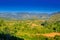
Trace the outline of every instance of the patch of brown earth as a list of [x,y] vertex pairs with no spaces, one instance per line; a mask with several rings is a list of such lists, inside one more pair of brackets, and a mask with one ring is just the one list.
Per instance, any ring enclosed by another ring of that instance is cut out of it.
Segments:
[[59,35],[60,37],[60,33],[49,33],[45,34],[40,34],[47,37],[56,37],[54,36]]

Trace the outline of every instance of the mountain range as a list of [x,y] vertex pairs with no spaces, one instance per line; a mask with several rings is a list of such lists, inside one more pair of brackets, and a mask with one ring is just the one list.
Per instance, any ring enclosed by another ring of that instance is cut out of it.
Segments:
[[4,13],[0,13],[0,18],[4,18],[13,19],[48,19],[50,16],[50,14],[46,13],[34,13],[22,12],[15,12],[17,13],[9,12],[2,12]]

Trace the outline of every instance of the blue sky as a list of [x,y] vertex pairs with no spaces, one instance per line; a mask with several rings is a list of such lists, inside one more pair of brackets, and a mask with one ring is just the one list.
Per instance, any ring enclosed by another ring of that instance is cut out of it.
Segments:
[[10,11],[8,12],[15,11],[22,11],[25,12],[23,11],[32,12],[51,12],[60,11],[60,0],[0,0],[0,12],[3,11]]

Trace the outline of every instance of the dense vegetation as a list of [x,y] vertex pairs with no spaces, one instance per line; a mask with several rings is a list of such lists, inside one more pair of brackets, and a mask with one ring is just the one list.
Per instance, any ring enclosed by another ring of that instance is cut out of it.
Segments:
[[[50,17],[50,19],[49,20],[40,20],[40,19],[39,20],[37,19],[37,20],[5,20],[5,19],[0,19],[0,34],[8,34],[15,37],[18,37],[18,38],[23,38],[24,40],[60,40],[60,36],[57,35],[55,37],[45,37],[46,36],[40,35],[40,34],[45,34],[45,33],[60,32],[60,20],[58,20],[59,19],[58,17],[56,18],[54,15],[53,17]],[[51,21],[54,20],[54,21]],[[51,20],[51,19],[53,19]],[[53,17],[54,17],[54,18]],[[57,18],[58,18],[58,19]],[[57,21],[56,21],[57,20]],[[0,37],[1,37],[1,36]]]

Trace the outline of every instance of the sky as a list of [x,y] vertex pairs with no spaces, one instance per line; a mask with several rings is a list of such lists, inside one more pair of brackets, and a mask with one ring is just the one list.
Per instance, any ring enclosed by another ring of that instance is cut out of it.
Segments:
[[19,11],[20,12],[53,12],[60,11],[60,0],[0,0],[0,12],[6,11],[10,12],[14,11],[13,12]]

